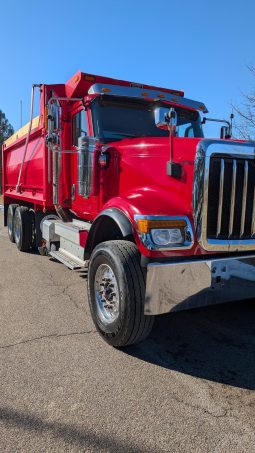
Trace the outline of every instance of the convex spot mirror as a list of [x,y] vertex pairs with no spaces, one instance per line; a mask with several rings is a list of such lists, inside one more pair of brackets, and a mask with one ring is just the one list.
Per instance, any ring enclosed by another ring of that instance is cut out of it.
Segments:
[[228,126],[222,126],[220,130],[220,138],[223,139],[229,139],[231,138],[231,134],[230,129]]

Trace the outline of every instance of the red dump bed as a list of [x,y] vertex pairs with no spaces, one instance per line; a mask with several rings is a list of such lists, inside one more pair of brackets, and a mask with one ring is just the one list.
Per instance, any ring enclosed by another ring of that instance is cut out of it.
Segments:
[[19,190],[16,191],[21,165],[24,153],[26,137],[28,129],[27,125],[18,131],[9,139],[5,143],[3,147],[3,193],[4,197],[16,198],[44,206],[48,206],[52,204],[51,195],[51,188],[47,181],[47,147],[45,146],[44,129],[40,123],[40,117],[33,119],[33,124],[31,133],[20,178],[20,183]]

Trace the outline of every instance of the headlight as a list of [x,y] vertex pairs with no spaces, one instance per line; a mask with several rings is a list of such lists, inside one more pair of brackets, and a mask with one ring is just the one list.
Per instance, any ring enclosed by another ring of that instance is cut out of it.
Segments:
[[185,216],[170,216],[134,215],[139,237],[144,246],[151,250],[173,250],[179,248],[184,249],[188,249],[192,247],[194,243],[192,228],[189,219]]
[[173,229],[152,229],[151,232],[151,236],[154,243],[155,244],[160,246],[164,246],[178,244],[182,244],[184,241],[184,237],[182,234],[181,230],[177,228]]

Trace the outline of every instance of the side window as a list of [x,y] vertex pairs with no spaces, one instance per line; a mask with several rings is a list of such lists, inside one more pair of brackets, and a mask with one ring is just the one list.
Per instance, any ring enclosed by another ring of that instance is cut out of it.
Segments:
[[72,145],[77,146],[78,146],[78,138],[81,136],[87,136],[88,134],[87,122],[86,117],[86,113],[83,109],[73,116],[72,121]]

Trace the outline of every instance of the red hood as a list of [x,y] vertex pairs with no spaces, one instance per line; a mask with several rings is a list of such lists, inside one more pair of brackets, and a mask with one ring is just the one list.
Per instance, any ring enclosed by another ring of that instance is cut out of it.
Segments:
[[127,139],[110,144],[115,148],[119,161],[120,168],[118,186],[118,196],[109,200],[104,207],[121,205],[123,210],[124,205],[126,212],[131,219],[135,214],[160,215],[188,215],[192,222],[192,210],[193,172],[196,147],[201,138],[173,138],[173,159],[182,165],[182,178],[179,180],[167,175],[166,170],[166,165],[170,155],[170,151],[169,138],[147,138]]

